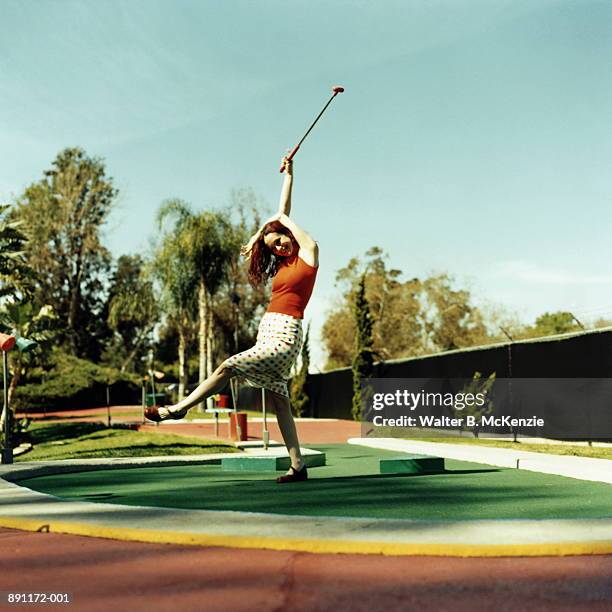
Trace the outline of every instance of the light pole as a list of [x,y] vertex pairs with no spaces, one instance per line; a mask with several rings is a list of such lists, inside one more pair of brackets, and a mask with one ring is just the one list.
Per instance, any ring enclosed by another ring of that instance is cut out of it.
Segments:
[[11,440],[11,415],[8,400],[8,351],[12,349],[15,344],[16,339],[13,335],[0,334],[0,350],[2,351],[3,365],[3,392],[4,432],[4,442],[2,454],[2,464],[13,464],[13,454]]
[[11,335],[0,334],[0,349],[3,355],[3,374],[4,396],[4,409],[5,417],[4,424],[5,428],[4,435],[4,445],[2,459],[2,464],[13,464],[13,454],[11,437],[12,427],[12,415],[8,401],[8,350],[16,346],[21,354],[26,353],[32,350],[39,345],[36,341],[20,336],[17,331],[13,331]]

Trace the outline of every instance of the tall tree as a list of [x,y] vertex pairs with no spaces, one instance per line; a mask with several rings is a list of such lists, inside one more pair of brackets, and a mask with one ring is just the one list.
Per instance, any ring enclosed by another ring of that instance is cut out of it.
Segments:
[[165,324],[167,329],[175,328],[178,336],[178,356],[179,400],[183,398],[188,383],[187,360],[187,348],[192,336],[192,331],[195,327],[197,316],[198,276],[197,271],[190,260],[184,256],[179,235],[180,228],[164,235],[161,244],[157,247],[150,265],[150,273],[158,282],[160,289],[160,301],[162,310],[166,316]]
[[370,306],[366,297],[366,277],[364,273],[360,279],[355,299],[354,308],[355,325],[356,330],[354,356],[352,365],[353,381],[353,398],[352,415],[355,420],[360,420],[363,406],[363,393],[362,384],[364,380],[371,377],[373,373],[374,355],[373,344],[373,324],[370,312]]
[[252,346],[255,341],[259,322],[268,301],[269,290],[266,286],[252,287],[248,280],[247,268],[240,254],[240,247],[247,242],[261,224],[260,204],[251,189],[240,189],[232,192],[230,207],[223,212],[228,223],[225,236],[227,247],[227,268],[221,284],[213,300],[214,322],[217,340],[214,358],[217,363],[230,354],[234,354]]
[[352,258],[346,267],[339,270],[336,277],[337,285],[342,289],[342,295],[324,323],[322,335],[328,354],[327,368],[348,366],[351,362],[356,331],[353,309],[356,296],[362,277],[365,276],[366,298],[371,308],[373,345],[375,353],[383,360],[422,353],[423,331],[419,316],[421,305],[419,300],[421,285],[417,278],[402,282],[400,270],[388,268],[385,255],[380,248],[374,247],[366,253],[365,263],[357,258]]
[[[264,287],[253,288],[248,281],[246,265],[240,255],[240,248],[261,224],[261,203],[250,188],[232,191],[229,206],[216,212],[196,215],[181,201],[163,202],[168,209],[161,214],[161,221],[168,217],[174,223],[162,236],[163,244],[155,254],[153,268],[162,286],[166,287],[162,307],[167,316],[160,332],[167,361],[175,358],[176,350],[169,350],[169,342],[175,341],[178,346],[179,372],[179,380],[186,379],[186,367],[191,360],[185,361],[185,349],[192,344],[193,321],[199,319],[199,348],[204,335],[207,339],[204,345],[206,366],[204,372],[211,373],[213,366],[228,356],[252,346],[256,338],[259,320],[267,302],[268,289]],[[207,231],[208,243],[204,255],[207,259],[216,237],[222,241],[223,269],[213,287],[206,301],[202,304],[202,290],[201,257],[194,257],[198,252],[194,247],[186,248],[185,243],[190,240],[190,231],[201,232],[194,219],[197,215],[203,218],[202,224],[208,223],[213,225],[212,231]],[[185,314],[191,310],[186,306],[189,296],[196,299],[195,316]],[[208,317],[201,315],[203,308]],[[165,280],[158,273],[163,272]]]
[[116,334],[116,340],[109,346],[114,357],[114,361],[120,360],[120,371],[124,371],[142,349],[147,336],[151,333],[159,317],[159,309],[154,293],[152,281],[146,276],[144,260],[138,255],[121,255],[117,261],[116,268],[112,278],[109,292],[108,321],[110,327]]
[[61,321],[67,348],[73,352],[95,358],[99,355],[102,339],[110,333],[106,326],[100,327],[98,322],[107,320],[102,315],[104,304],[104,279],[109,270],[111,259],[110,252],[101,244],[101,230],[109,215],[118,192],[106,172],[104,162],[99,158],[90,157],[81,148],[68,148],[60,152],[41,180],[30,185],[19,200],[16,211],[17,217],[25,221],[28,237],[27,258],[37,275],[36,296],[39,303],[51,305]]
[[324,344],[327,357],[325,368],[327,370],[346,367],[351,364],[354,347],[354,340],[356,331],[354,318],[351,312],[351,303],[343,299],[338,299],[336,304],[327,315],[323,325],[321,335]]
[[428,350],[434,352],[450,350],[483,344],[490,338],[481,311],[472,304],[470,292],[464,289],[454,289],[452,285],[452,278],[446,274],[440,274],[428,278],[422,283],[424,288],[422,317],[423,325],[427,335],[426,341]]
[[547,312],[538,317],[535,322],[535,326],[533,330],[535,336],[543,336],[561,334],[579,330],[580,328],[577,324],[571,312],[559,311],[551,313]]
[[415,278],[403,281],[401,270],[389,268],[386,264],[386,255],[376,246],[368,251],[364,263],[356,258],[351,259],[346,267],[339,270],[336,279],[342,291],[342,295],[328,316],[323,326],[322,335],[328,354],[327,368],[346,367],[351,363],[354,338],[357,332],[352,310],[360,283],[361,276],[365,275],[366,299],[370,305],[374,354],[384,360],[411,357],[428,353],[481,344],[491,340],[484,316],[480,309],[472,304],[469,291],[455,288],[451,277],[442,273],[422,280]]
[[214,345],[212,299],[217,292],[227,272],[229,258],[235,248],[231,241],[225,240],[230,232],[228,220],[220,212],[202,211],[196,215],[187,203],[178,199],[171,199],[163,202],[157,216],[160,229],[167,218],[175,218],[174,230],[177,243],[185,257],[191,264],[198,277],[198,306],[200,367],[199,376],[201,381],[212,374]]

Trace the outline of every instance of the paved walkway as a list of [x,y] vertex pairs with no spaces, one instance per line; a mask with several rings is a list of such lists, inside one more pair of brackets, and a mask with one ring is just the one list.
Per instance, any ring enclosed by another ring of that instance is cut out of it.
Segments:
[[397,451],[403,453],[415,453],[440,456],[446,458],[485,464],[508,468],[514,468],[543,473],[554,474],[573,478],[607,483],[612,484],[612,460],[564,455],[557,455],[503,448],[436,442],[423,442],[390,438],[359,438],[348,439],[348,443],[374,448]]
[[91,612],[121,610],[240,612],[245,611],[357,612],[423,610],[526,612],[609,610],[612,605],[612,556],[547,558],[473,559],[313,554],[282,551],[250,550],[247,555],[241,550],[118,541],[52,533],[30,533],[0,528],[0,590],[27,592],[69,592],[74,602],[66,609]]
[[[296,419],[300,441],[304,444],[316,444],[345,443],[347,439],[360,436],[361,432],[361,424],[353,421],[330,419],[324,421],[317,419]],[[152,424],[143,425],[142,430],[149,432],[154,430],[162,433],[169,433],[203,437],[214,440],[214,421],[193,423],[189,421],[172,422],[165,422],[158,427]],[[247,425],[249,439],[262,439],[263,423],[261,419],[249,419]],[[274,415],[268,421],[268,429],[271,439],[283,440]],[[219,426],[219,432],[222,437],[228,437],[228,424],[222,421]]]

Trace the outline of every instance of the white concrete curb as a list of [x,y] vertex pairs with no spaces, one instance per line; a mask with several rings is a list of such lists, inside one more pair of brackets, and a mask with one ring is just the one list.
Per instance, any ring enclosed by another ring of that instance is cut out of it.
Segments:
[[451,459],[485,464],[508,468],[513,468],[558,475],[584,480],[602,482],[612,484],[612,460],[582,457],[567,456],[499,448],[489,448],[484,446],[430,442],[422,442],[389,438],[350,438],[347,443],[357,445],[401,452],[433,455]]

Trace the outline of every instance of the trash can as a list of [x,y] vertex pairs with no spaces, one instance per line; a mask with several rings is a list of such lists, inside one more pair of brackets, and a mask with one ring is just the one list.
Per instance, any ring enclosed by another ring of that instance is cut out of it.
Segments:
[[166,402],[166,393],[157,393],[153,394],[149,393],[145,395],[145,406],[150,407],[156,405],[164,405]]
[[229,406],[230,400],[230,396],[224,394],[220,394],[218,397],[218,401],[217,406],[221,408],[228,408]]
[[235,441],[248,441],[247,422],[247,413],[231,412],[230,415],[230,438]]

